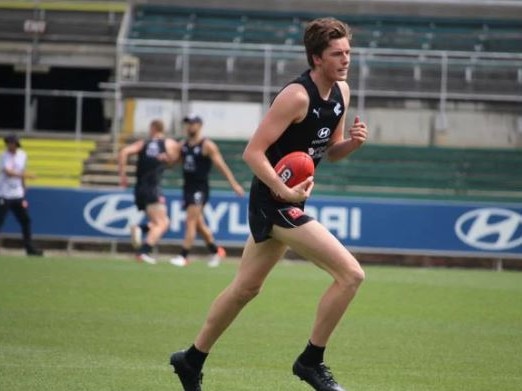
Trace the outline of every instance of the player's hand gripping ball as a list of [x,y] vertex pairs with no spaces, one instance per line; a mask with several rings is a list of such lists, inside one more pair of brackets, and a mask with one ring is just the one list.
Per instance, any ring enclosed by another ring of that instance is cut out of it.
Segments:
[[[296,151],[288,154],[279,160],[274,169],[285,185],[291,188],[304,181],[309,177],[314,175],[315,168],[313,160],[309,154],[301,151]],[[283,201],[283,200],[273,193],[272,194],[276,200]]]

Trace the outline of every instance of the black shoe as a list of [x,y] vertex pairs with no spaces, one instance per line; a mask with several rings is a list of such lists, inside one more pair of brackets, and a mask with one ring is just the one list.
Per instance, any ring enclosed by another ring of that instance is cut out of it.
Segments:
[[26,248],[26,254],[29,256],[43,256],[43,252],[42,250],[31,246],[31,247]]
[[175,372],[178,376],[183,386],[184,391],[202,391],[201,387],[203,375],[203,373],[194,369],[187,361],[185,357],[185,351],[180,351],[172,354],[170,359],[170,363],[173,367]]
[[315,391],[346,391],[335,380],[329,368],[323,363],[313,366],[306,366],[302,364],[297,360],[293,366],[293,373],[303,381],[307,382]]

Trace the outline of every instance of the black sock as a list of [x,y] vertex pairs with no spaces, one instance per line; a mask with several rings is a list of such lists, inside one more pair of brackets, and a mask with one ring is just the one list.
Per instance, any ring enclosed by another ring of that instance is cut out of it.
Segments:
[[150,229],[148,224],[144,223],[146,224],[141,224],[139,227],[141,230],[143,234],[144,234],[148,233]]
[[309,340],[308,344],[302,354],[298,358],[300,363],[306,366],[314,366],[319,364],[324,361],[324,355],[325,347],[314,346]]
[[183,258],[187,258],[188,254],[189,254],[190,250],[182,247],[180,254]]
[[185,357],[191,367],[198,371],[201,371],[208,354],[199,350],[194,346],[196,345],[192,345],[185,353]]
[[152,251],[152,246],[146,243],[143,243],[139,250],[139,253],[142,254],[150,254]]
[[208,243],[207,246],[208,251],[212,254],[216,254],[218,252],[218,248],[215,243]]

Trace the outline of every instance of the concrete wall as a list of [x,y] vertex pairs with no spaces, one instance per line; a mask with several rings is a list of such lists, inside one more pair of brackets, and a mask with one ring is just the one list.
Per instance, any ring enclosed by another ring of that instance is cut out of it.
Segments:
[[410,109],[382,108],[368,109],[365,113],[365,118],[371,130],[370,140],[375,143],[399,145],[411,145],[426,146],[430,145],[464,147],[491,148],[522,148],[522,133],[518,128],[519,115],[509,113],[500,113],[488,111],[477,111],[470,107],[461,107],[457,105],[446,112],[446,126],[438,127],[439,114],[437,110],[423,109]]
[[[515,113],[499,112],[482,109],[480,104],[448,104],[445,121],[440,121],[438,109],[417,107],[410,103],[404,108],[368,108],[361,116],[370,128],[370,141],[379,144],[423,146],[435,145],[444,146],[489,148],[522,148],[522,117]],[[257,103],[206,101],[191,101],[188,111],[199,114],[204,119],[204,131],[207,136],[218,139],[249,139],[262,118],[262,105]],[[126,104],[125,123],[125,131],[143,135],[152,119],[161,118],[174,136],[181,136],[181,121],[183,117],[179,101],[160,99],[135,99],[133,104]],[[356,114],[356,107],[349,108],[346,130],[351,125]]]

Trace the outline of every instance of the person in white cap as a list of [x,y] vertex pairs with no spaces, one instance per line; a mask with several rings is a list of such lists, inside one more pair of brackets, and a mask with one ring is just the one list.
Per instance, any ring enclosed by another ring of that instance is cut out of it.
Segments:
[[242,187],[237,181],[223,158],[218,146],[211,140],[201,134],[203,123],[201,116],[193,114],[184,118],[187,139],[180,144],[183,175],[184,180],[183,189],[184,208],[186,209],[187,214],[184,240],[180,254],[170,260],[171,265],[185,267],[188,263],[188,256],[197,233],[201,234],[212,257],[207,266],[214,267],[219,266],[222,259],[226,254],[224,248],[216,245],[212,232],[206,223],[203,216],[203,208],[209,197],[209,173],[213,163],[228,181],[236,194],[240,196],[245,195]]

